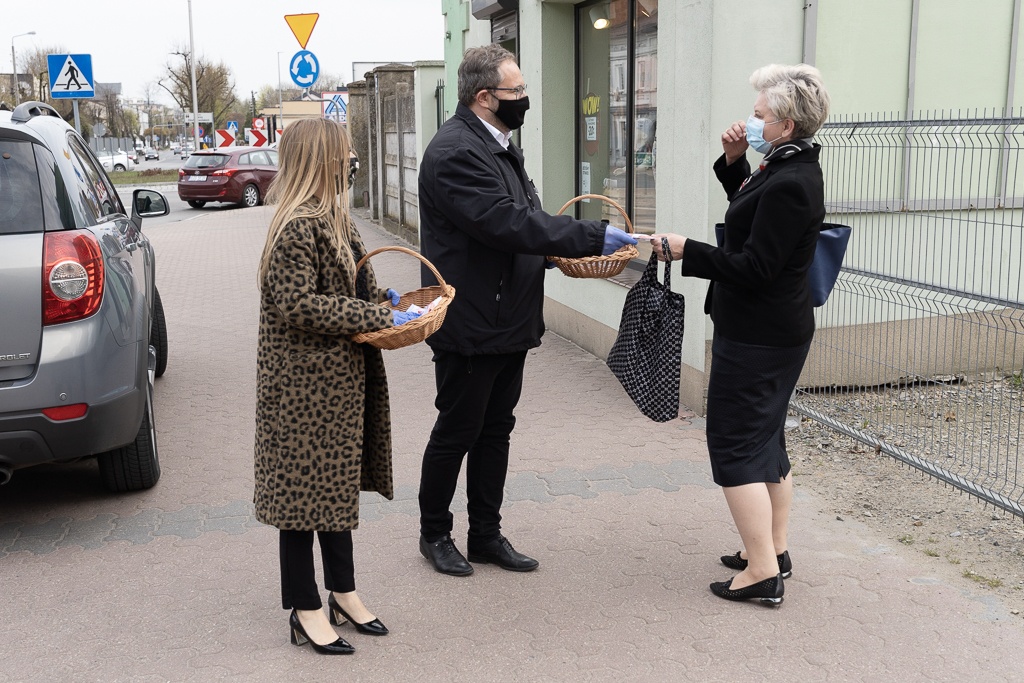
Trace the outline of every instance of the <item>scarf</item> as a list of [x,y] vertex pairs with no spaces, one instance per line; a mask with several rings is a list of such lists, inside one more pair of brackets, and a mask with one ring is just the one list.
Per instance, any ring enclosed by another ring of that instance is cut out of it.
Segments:
[[789,141],[772,149],[769,153],[765,155],[757,168],[744,180],[739,189],[741,190],[756,176],[767,167],[768,164],[774,161],[788,158],[798,153],[812,148],[812,138],[803,138]]

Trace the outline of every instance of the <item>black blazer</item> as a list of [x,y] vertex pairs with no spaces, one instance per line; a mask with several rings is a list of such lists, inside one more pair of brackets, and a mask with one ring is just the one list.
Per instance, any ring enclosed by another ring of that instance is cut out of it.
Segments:
[[[440,329],[425,341],[431,348],[468,355],[517,352],[538,346],[545,329],[543,318],[545,256],[581,257],[601,254],[606,227],[598,220],[577,220],[567,215],[553,216],[543,211],[535,186],[526,173],[522,152],[512,143],[504,150],[474,113],[460,103],[454,116],[443,124],[426,149],[418,173],[421,252],[457,292]],[[420,276],[425,287],[435,283],[434,276],[424,267]]]
[[786,158],[773,160],[741,189],[741,185],[751,172],[745,156],[727,166],[724,155],[715,162],[714,170],[730,201],[726,216],[723,248],[687,239],[682,266],[682,274],[713,280],[705,307],[714,322],[716,333],[735,341],[763,346],[784,347],[799,346],[811,340],[814,332],[813,310],[806,275],[813,258],[819,231],[825,216],[823,180],[819,159],[820,146],[816,145]]

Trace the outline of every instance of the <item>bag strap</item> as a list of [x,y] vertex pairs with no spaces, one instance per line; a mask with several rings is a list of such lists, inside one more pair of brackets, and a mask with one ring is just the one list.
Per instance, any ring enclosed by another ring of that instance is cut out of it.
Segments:
[[662,252],[666,258],[663,280],[665,287],[670,290],[671,288],[671,270],[672,254],[670,249],[668,239],[662,236],[661,241]]

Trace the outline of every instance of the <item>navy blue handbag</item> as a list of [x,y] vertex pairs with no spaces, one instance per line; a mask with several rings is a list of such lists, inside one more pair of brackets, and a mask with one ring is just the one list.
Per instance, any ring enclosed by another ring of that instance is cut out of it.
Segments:
[[[814,257],[808,273],[808,284],[814,308],[825,304],[837,280],[852,232],[851,227],[832,223],[823,223],[819,234]],[[720,223],[715,225],[716,241],[720,248],[724,242],[724,224]]]

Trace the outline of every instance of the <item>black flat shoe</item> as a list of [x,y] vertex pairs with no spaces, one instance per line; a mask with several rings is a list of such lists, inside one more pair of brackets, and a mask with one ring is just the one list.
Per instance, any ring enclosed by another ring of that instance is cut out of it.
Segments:
[[291,642],[293,645],[300,646],[308,642],[314,651],[320,654],[337,655],[349,655],[355,653],[355,648],[345,640],[340,637],[335,641],[326,645],[320,645],[310,639],[304,628],[298,618],[294,608],[289,619],[290,630],[291,634]]
[[354,626],[357,632],[368,635],[381,636],[387,635],[389,631],[379,619],[374,619],[368,622],[360,624],[355,621],[337,602],[332,592],[328,599],[329,613],[331,623],[335,626],[342,626],[342,617]]
[[450,535],[446,535],[432,543],[428,543],[421,534],[419,545],[421,554],[430,561],[437,572],[454,576],[467,576],[472,574],[474,569],[456,547]]
[[[722,564],[730,568],[738,571],[742,571],[746,569],[748,565],[748,560],[741,558],[741,551],[737,551],[734,555],[721,556],[720,560]],[[784,578],[790,578],[792,574],[792,563],[787,550],[782,554],[776,556],[778,561],[779,570]]]
[[506,570],[520,572],[527,572],[535,570],[540,564],[537,560],[516,551],[506,537],[500,536],[479,548],[469,548],[468,556],[470,562],[485,563],[493,563]]
[[783,602],[784,588],[783,576],[779,575],[737,590],[731,588],[732,581],[710,583],[710,590],[717,596],[728,600],[741,601],[752,599],[758,599],[761,603],[772,606],[778,606]]

